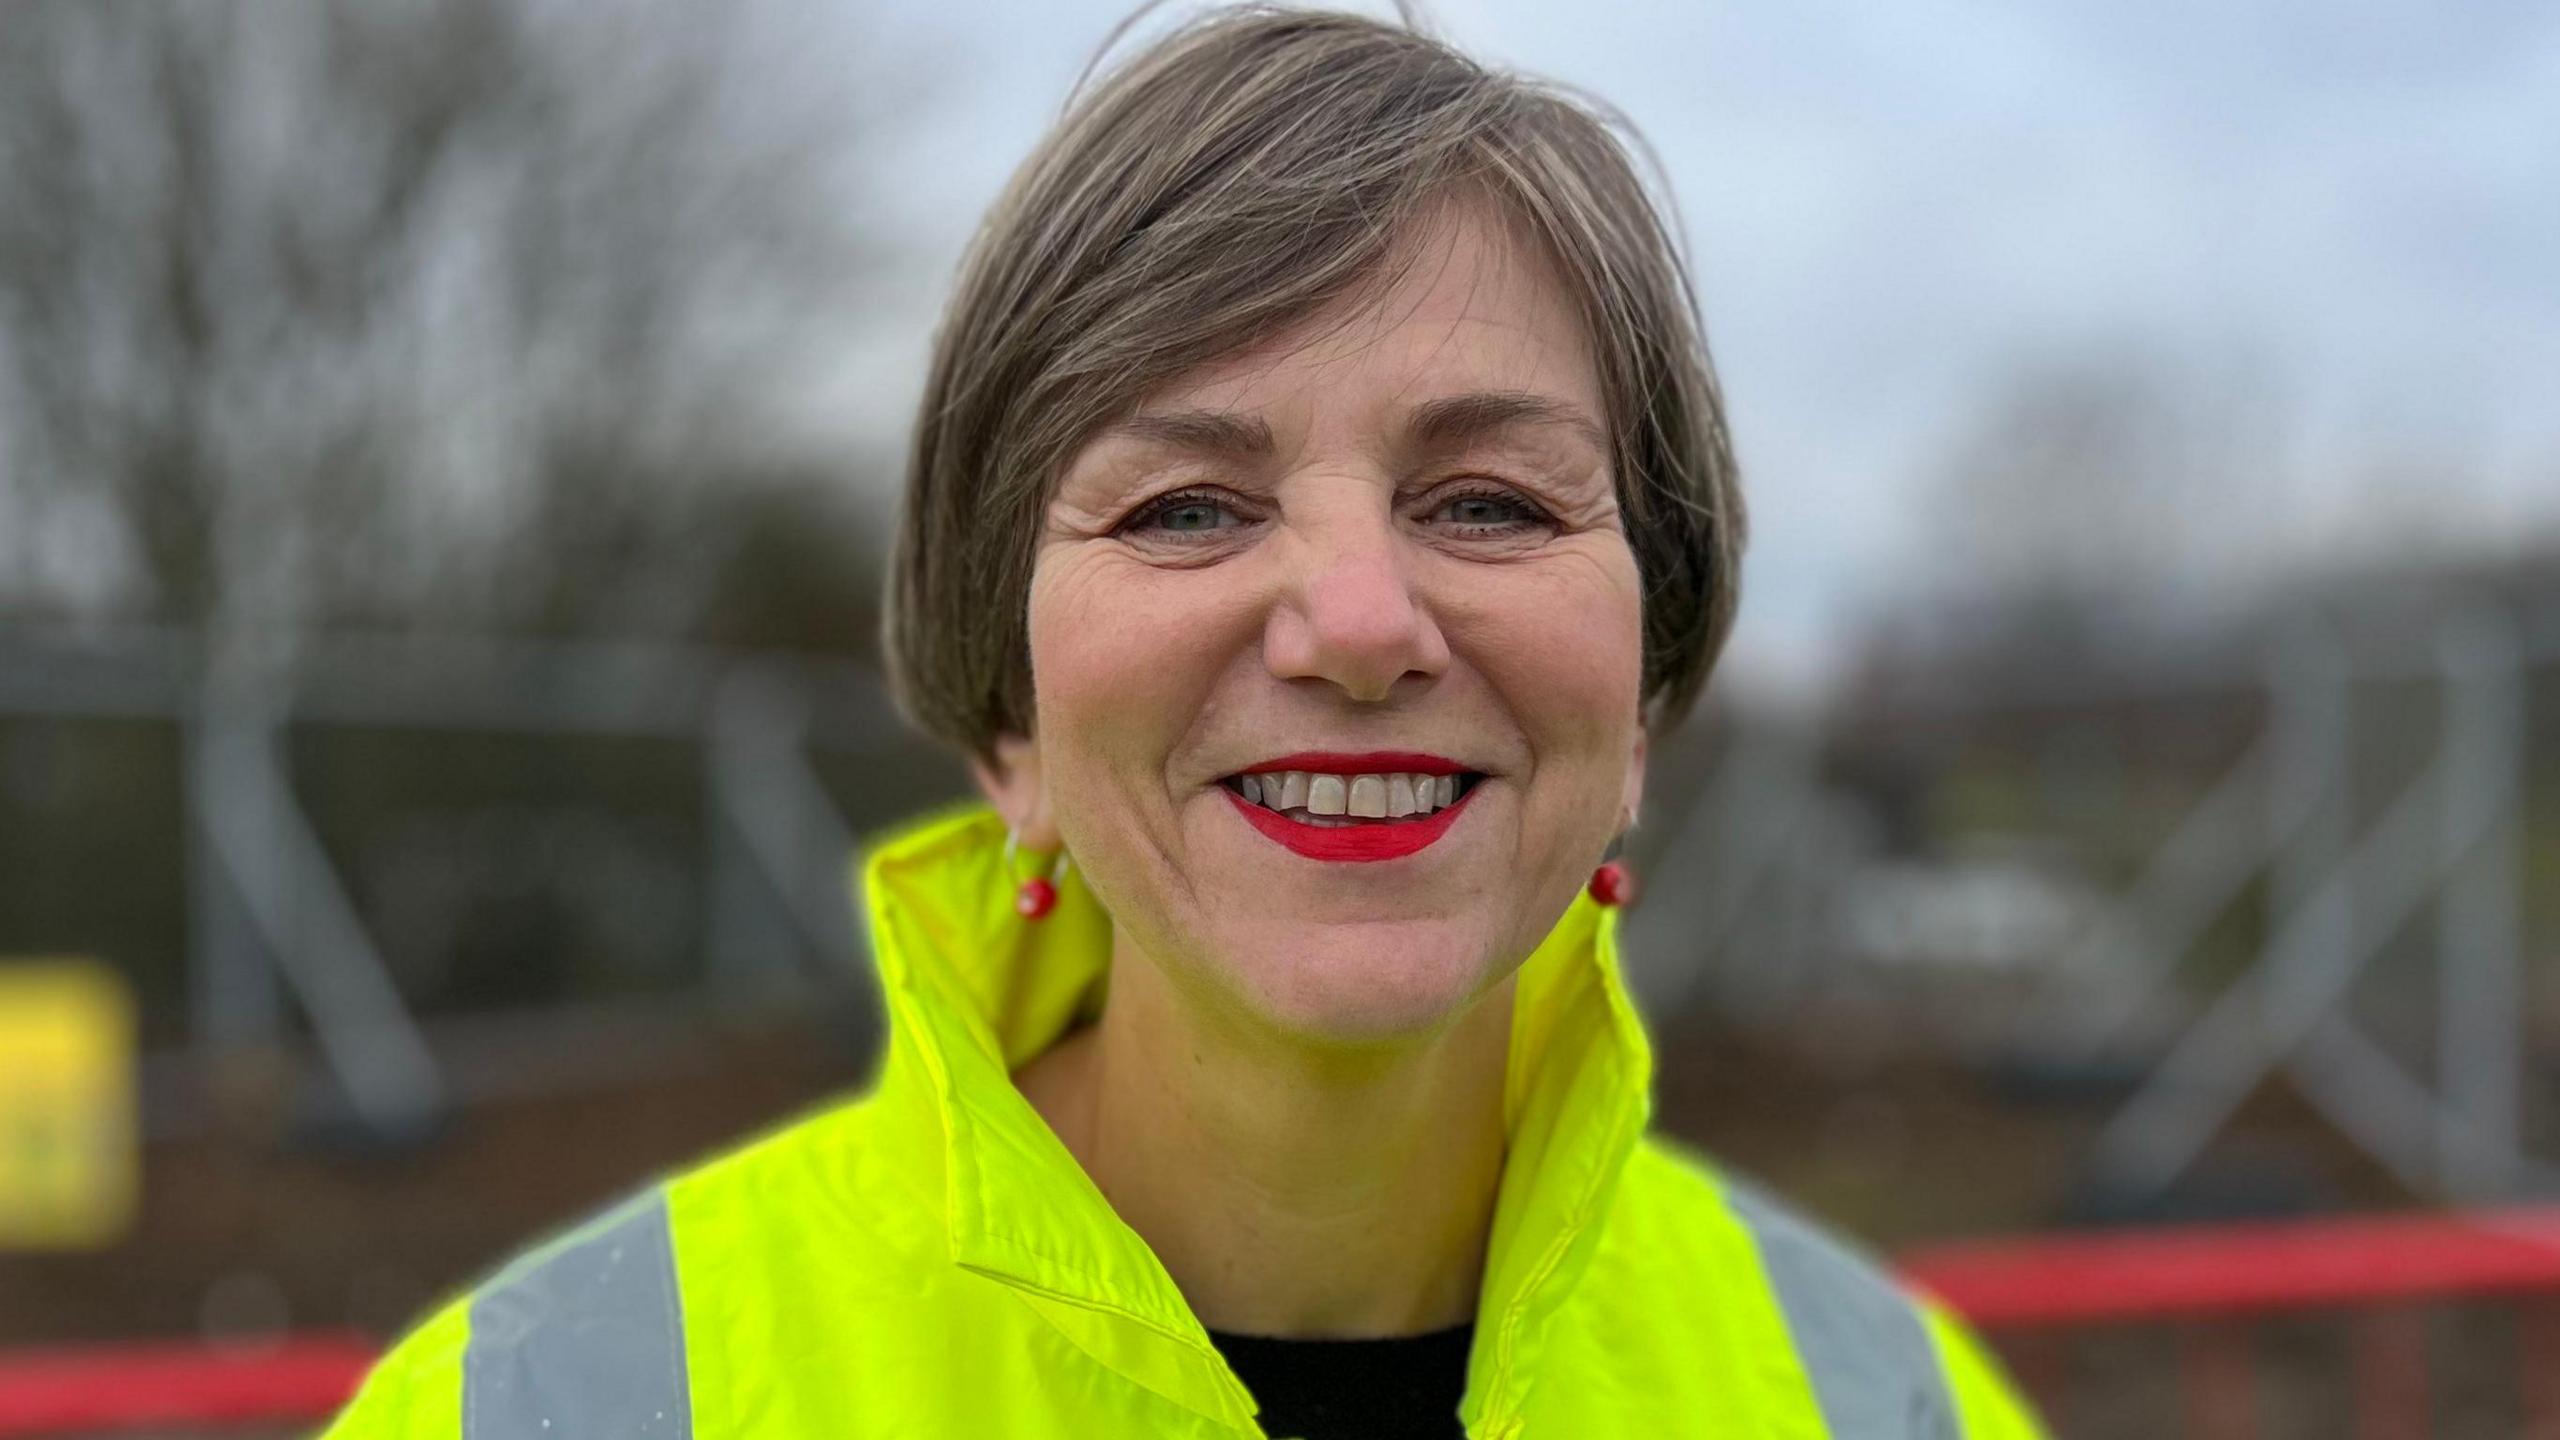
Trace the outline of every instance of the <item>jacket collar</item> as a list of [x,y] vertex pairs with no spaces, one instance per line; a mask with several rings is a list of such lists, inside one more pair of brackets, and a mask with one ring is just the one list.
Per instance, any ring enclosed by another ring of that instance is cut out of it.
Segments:
[[[979,805],[927,817],[877,846],[862,870],[872,941],[890,1013],[891,1058],[881,1092],[890,1102],[932,1105],[944,1136],[948,1241],[956,1264],[1013,1286],[1094,1357],[1178,1403],[1245,1430],[1255,1407],[1146,1243],[1123,1222],[1009,1077],[1078,1021],[1099,1013],[1111,950],[1109,918],[1074,875],[1061,884],[1057,907],[1038,925],[1018,918],[1001,820]],[[1534,1377],[1547,1326],[1586,1269],[1616,1185],[1649,1117],[1651,1054],[1618,970],[1615,913],[1579,896],[1519,972],[1505,1097],[1508,1146],[1482,1286],[1462,1417],[1473,1436],[1507,1434]]]

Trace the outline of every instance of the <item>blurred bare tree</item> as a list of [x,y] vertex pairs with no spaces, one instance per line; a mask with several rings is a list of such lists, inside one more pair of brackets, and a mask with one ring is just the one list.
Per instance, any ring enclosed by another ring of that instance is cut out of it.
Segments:
[[2079,357],[2026,364],[1989,389],[1983,405],[1954,447],[1930,496],[1926,530],[1938,546],[1937,579],[1960,590],[1998,592],[2011,603],[2080,604],[2226,573],[2266,517],[2261,508],[2269,455],[2256,428],[2263,389],[2118,351],[2094,351]]
[[[314,0],[20,0],[0,16],[0,606],[270,630],[326,623],[417,623],[859,644],[869,595],[848,479],[788,429],[778,401],[830,352],[884,266],[885,246],[860,228],[853,158],[881,91],[846,81],[784,99],[731,6],[598,7],[473,0],[346,5]],[[773,599],[799,577],[831,593]]]
[[2281,504],[2291,463],[2280,393],[2249,367],[2167,362],[2129,345],[2093,346],[2020,364],[1988,386],[1920,497],[1910,535],[1927,550],[1911,566],[1926,604],[1898,595],[1875,623],[1883,648],[1932,652],[2069,648],[2130,623],[2177,625],[2181,617],[2233,601],[2280,577],[2288,536]]

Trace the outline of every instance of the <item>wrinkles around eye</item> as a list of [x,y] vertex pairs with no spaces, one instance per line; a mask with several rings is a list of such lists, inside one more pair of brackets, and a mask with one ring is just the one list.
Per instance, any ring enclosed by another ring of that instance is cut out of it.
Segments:
[[1144,502],[1116,527],[1116,533],[1140,539],[1189,543],[1231,538],[1233,533],[1254,523],[1257,518],[1230,497],[1213,492],[1182,490]]
[[[1503,480],[1475,475],[1430,487],[1418,500],[1399,504],[1406,523],[1436,541],[1467,546],[1498,545],[1506,551],[1590,526],[1587,519],[1559,510],[1551,500]],[[1101,531],[1124,542],[1159,550],[1214,553],[1245,540],[1276,518],[1269,506],[1221,487],[1191,484],[1139,501]]]

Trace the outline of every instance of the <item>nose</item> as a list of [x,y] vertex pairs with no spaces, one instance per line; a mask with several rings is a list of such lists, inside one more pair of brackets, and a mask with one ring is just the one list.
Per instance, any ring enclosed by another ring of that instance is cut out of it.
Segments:
[[1288,579],[1267,623],[1264,648],[1270,672],[1282,679],[1321,678],[1355,701],[1384,701],[1409,677],[1433,678],[1447,669],[1450,657],[1446,640],[1414,582],[1412,548],[1390,512],[1350,506],[1290,527],[1286,536]]

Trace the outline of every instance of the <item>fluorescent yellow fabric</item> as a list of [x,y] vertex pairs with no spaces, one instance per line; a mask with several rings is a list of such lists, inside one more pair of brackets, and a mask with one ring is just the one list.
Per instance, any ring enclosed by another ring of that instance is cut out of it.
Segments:
[[1947,1375],[1967,1440],[2036,1440],[2040,1433],[2030,1415],[2016,1401],[2007,1378],[1973,1335],[1942,1307],[1932,1302],[1924,1310],[1931,1336]]
[[[1258,1436],[1253,1404],[1146,1243],[1121,1220],[1008,1077],[1101,1003],[1111,940],[1105,915],[1072,879],[1048,920],[1028,925],[1013,913],[999,821],[977,807],[927,819],[874,852],[863,877],[891,1037],[874,1090],[666,1182],[693,1434],[704,1436]],[[1614,913],[1580,900],[1520,971],[1506,1098],[1510,1143],[1487,1261],[1462,1415],[1472,1437],[1680,1434],[1824,1437],[1823,1412],[1754,1245],[1709,1166],[1646,1136],[1651,1055],[1616,968]],[[462,1372],[457,1305],[394,1351],[330,1435],[338,1440],[454,1436]],[[1996,1370],[1950,1320],[1927,1319],[1967,1439],[2036,1433]]]
[[327,1437],[454,1437],[461,1434],[462,1358],[468,1339],[467,1302],[458,1300],[438,1308],[370,1372],[357,1399],[327,1433]]

